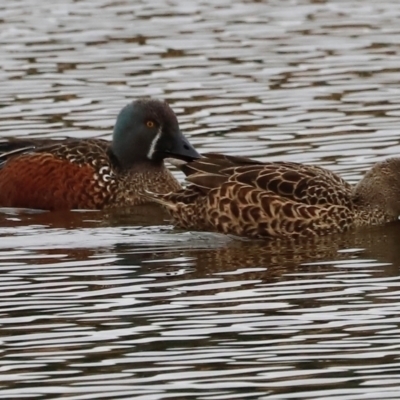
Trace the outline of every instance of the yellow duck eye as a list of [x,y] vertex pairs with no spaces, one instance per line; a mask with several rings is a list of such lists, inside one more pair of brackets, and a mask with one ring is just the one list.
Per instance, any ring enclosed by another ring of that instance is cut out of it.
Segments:
[[156,125],[155,124],[153,121],[149,120],[146,122],[146,126],[149,128],[152,128]]

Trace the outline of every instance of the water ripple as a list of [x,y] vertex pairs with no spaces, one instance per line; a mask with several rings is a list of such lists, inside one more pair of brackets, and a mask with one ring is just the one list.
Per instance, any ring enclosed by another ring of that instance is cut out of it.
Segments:
[[[0,209],[0,345],[1,399],[133,399],[137,400],[192,399],[393,399],[399,398],[400,312],[398,224],[295,244],[252,242],[210,233],[184,232],[173,229],[160,211],[141,209],[134,216],[124,212],[88,212],[50,213],[9,209]],[[399,153],[398,23],[400,4],[392,1],[374,2],[370,0],[341,2],[302,0],[296,2],[268,1],[137,2],[101,0],[66,1],[56,6],[44,1],[23,0],[0,6],[0,122],[0,135],[5,139],[12,137],[110,137],[117,111],[133,98],[152,95],[167,99],[177,113],[183,131],[200,151],[219,151],[271,160],[310,162],[327,167],[355,183],[374,162]],[[172,168],[179,180],[184,176]]]

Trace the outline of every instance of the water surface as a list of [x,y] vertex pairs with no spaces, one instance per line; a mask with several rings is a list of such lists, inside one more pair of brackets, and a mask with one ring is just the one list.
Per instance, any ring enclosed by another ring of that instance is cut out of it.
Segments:
[[[55,213],[0,209],[0,399],[197,399],[201,400],[240,399],[398,399],[400,386],[400,334],[399,223],[290,245],[242,240],[210,233],[186,232],[173,229],[162,212],[142,207],[135,215],[119,212],[81,212]],[[0,135],[3,140],[13,137],[103,137],[109,139],[117,112],[129,101],[143,95],[167,99],[177,113],[182,129],[200,151],[219,151],[270,160],[286,160],[320,164],[341,174],[353,183],[375,162],[399,154],[400,87],[399,83],[400,3],[393,1],[352,0],[244,1],[166,1],[55,0],[18,0],[0,5]]]

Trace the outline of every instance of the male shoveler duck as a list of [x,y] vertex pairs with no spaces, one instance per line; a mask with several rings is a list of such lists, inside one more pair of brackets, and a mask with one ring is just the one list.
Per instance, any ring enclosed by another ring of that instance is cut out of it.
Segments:
[[140,99],[129,104],[120,111],[113,132],[112,142],[100,139],[69,139],[51,144],[47,141],[15,141],[1,146],[4,153],[0,156],[0,207],[19,207],[51,210],[98,209],[135,205],[147,202],[138,192],[145,190],[160,192],[177,191],[182,187],[164,165],[164,158],[174,158],[189,161],[199,157],[197,152],[182,134],[175,114],[167,103],[153,99]]
[[400,158],[391,158],[375,164],[357,185],[353,186],[334,173],[321,167],[290,162],[275,162],[263,163],[245,158],[210,153],[199,159],[180,166],[190,184],[184,189],[166,194],[146,193],[146,197],[162,205],[168,210],[177,226],[186,229],[205,230],[256,238],[295,238],[305,236],[324,235],[335,232],[343,232],[351,228],[371,224],[379,224],[397,220],[400,214]]

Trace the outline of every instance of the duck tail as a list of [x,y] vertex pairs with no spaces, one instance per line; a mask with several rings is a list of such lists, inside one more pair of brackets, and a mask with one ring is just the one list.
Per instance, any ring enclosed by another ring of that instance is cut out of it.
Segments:
[[171,210],[176,208],[176,206],[172,201],[168,200],[167,196],[168,195],[155,193],[147,190],[143,190],[145,191],[140,192],[140,196],[146,200],[152,203],[156,203],[161,205],[167,209]]

